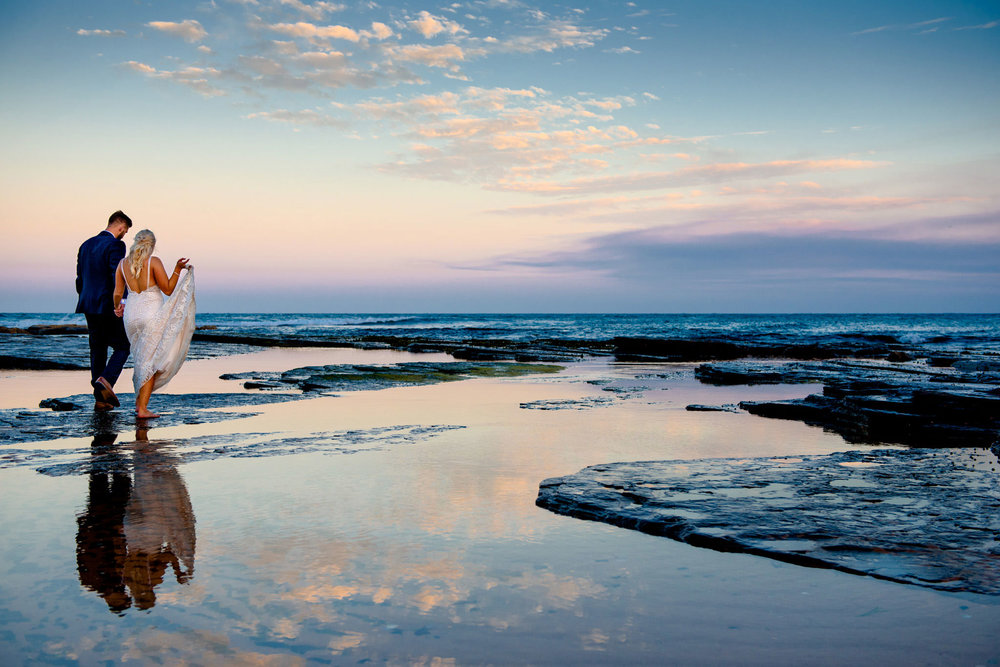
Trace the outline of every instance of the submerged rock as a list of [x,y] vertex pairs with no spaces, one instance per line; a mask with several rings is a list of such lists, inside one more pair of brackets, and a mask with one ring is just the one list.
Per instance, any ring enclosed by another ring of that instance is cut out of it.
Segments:
[[[1000,476],[964,463],[965,452],[915,449],[856,451],[820,456],[619,463],[591,466],[576,474],[542,481],[536,504],[553,512],[633,529],[720,551],[753,554],[799,565],[832,569],[941,590],[1000,595]],[[995,456],[983,450],[981,457]]]
[[[85,436],[97,429],[111,433],[133,430],[137,424],[134,414],[134,395],[121,393],[119,397],[122,407],[113,411],[99,412],[93,409],[94,397],[89,394],[43,400],[39,406],[46,410],[0,410],[0,445]],[[219,410],[226,408],[237,408],[303,399],[303,394],[214,393],[210,394],[154,394],[150,407],[162,416],[147,423],[156,427],[165,427],[183,424],[202,424],[249,417],[256,413]],[[0,447],[0,457],[8,449]]]
[[613,398],[601,396],[595,396],[575,399],[545,399],[519,403],[520,409],[546,410],[585,410],[597,407],[608,406],[616,403]]
[[[420,443],[465,426],[446,425],[396,425],[341,431],[318,432],[289,436],[278,433],[247,433],[219,434],[169,440],[153,440],[161,452],[168,453],[180,463],[228,458],[258,458],[306,453],[337,454],[382,451],[389,448]],[[101,472],[128,472],[134,464],[132,457],[134,444],[126,441],[111,447],[43,450],[36,448],[21,450],[8,448],[0,449],[0,468],[30,467],[43,474],[53,477]],[[115,438],[99,428],[87,435],[102,434],[103,440],[113,442]]]
[[413,386],[483,377],[512,377],[542,373],[557,373],[565,368],[555,365],[497,362],[412,362],[399,364],[377,365],[346,364],[302,367],[280,373],[268,372],[253,372],[221,375],[222,380],[244,380],[244,387],[250,389],[296,388],[315,392],[371,390],[402,386]]
[[716,405],[691,404],[685,407],[685,410],[689,411],[704,412],[724,412],[739,413],[739,408],[734,404]]

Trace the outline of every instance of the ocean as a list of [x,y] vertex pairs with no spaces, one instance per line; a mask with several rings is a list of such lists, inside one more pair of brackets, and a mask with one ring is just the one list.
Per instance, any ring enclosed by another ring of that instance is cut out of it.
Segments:
[[[769,342],[807,343],[857,337],[885,340],[942,353],[959,353],[965,350],[1000,354],[1000,314],[569,314],[386,314],[198,313],[198,326],[231,336],[277,337],[310,340],[350,340],[374,335],[447,342],[497,340],[521,342],[535,340],[608,340],[619,336],[682,339],[714,339],[740,343]],[[60,336],[61,344],[53,347],[51,337],[0,333],[0,354],[49,358],[60,358],[85,352],[85,336]],[[24,329],[38,325],[86,324],[82,315],[47,313],[0,313],[0,328]],[[247,351],[240,346],[194,345],[192,355],[198,357]]]

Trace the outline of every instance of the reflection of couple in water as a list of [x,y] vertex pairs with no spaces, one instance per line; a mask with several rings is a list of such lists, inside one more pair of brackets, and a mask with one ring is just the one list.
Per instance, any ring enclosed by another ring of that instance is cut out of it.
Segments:
[[[87,509],[78,517],[77,550],[78,573],[82,584],[102,597],[113,612],[120,613],[134,604],[139,609],[149,609],[155,605],[155,587],[163,582],[168,567],[172,569],[178,583],[186,583],[193,576],[195,548],[195,517],[184,481],[177,469],[178,460],[169,450],[170,442],[148,440],[146,428],[137,430],[134,445],[115,446],[117,434],[99,429],[93,441]],[[124,450],[131,450],[131,475]]]

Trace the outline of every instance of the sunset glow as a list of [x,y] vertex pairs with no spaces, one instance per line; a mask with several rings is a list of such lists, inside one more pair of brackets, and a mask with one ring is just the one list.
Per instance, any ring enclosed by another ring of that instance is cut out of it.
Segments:
[[435,4],[277,0],[203,0],[170,2],[8,2],[0,12],[0,134],[2,141],[0,311],[71,312],[76,248],[119,208],[156,233],[165,262],[189,255],[197,268],[200,311],[457,312],[863,312],[1000,311],[1000,78],[1000,9],[990,2],[587,2],[571,5],[515,0],[473,0]]

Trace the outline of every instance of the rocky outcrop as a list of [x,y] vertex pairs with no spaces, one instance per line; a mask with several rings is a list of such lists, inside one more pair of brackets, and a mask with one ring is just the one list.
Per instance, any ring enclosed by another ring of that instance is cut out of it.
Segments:
[[823,383],[823,394],[813,394],[801,399],[740,403],[741,408],[758,416],[801,421],[837,432],[851,443],[895,443],[925,447],[986,447],[1000,439],[1000,374],[989,359],[967,359],[948,368],[917,363],[900,364],[872,361],[837,360],[803,363],[770,363],[759,361],[744,361],[701,365],[694,373],[702,382],[715,385],[799,383]]
[[960,393],[952,391],[881,391],[874,394],[863,391],[847,393],[833,389],[827,393],[790,401],[741,402],[740,407],[753,414],[765,417],[795,420],[826,428],[839,434],[848,442],[863,443],[894,443],[924,447],[988,447],[1000,438],[1000,397],[974,392]]
[[252,372],[221,375],[222,380],[243,380],[245,389],[284,389],[295,388],[305,392],[328,392],[382,389],[400,386],[413,386],[483,377],[513,377],[532,374],[553,373],[563,370],[562,366],[555,365],[497,362],[412,362],[399,364],[377,365],[346,364],[304,367],[281,372]]
[[868,358],[882,358],[892,353],[901,354],[899,341],[890,336],[853,334],[840,334],[815,338],[781,339],[777,338],[761,339],[729,340],[717,337],[678,339],[636,338],[613,338],[615,358],[622,361],[663,361],[684,362],[722,360],[733,360],[751,357],[758,358],[810,360],[843,357]]
[[78,410],[82,409],[83,405],[73,402],[56,398],[51,398],[40,401],[39,408],[60,412]]
[[826,568],[942,590],[1000,595],[1000,485],[995,454],[977,449],[973,461],[967,451],[913,449],[855,451],[823,456],[618,463],[593,466],[574,474],[542,481],[536,504],[557,513],[620,526],[719,551],[753,554],[803,566]]

